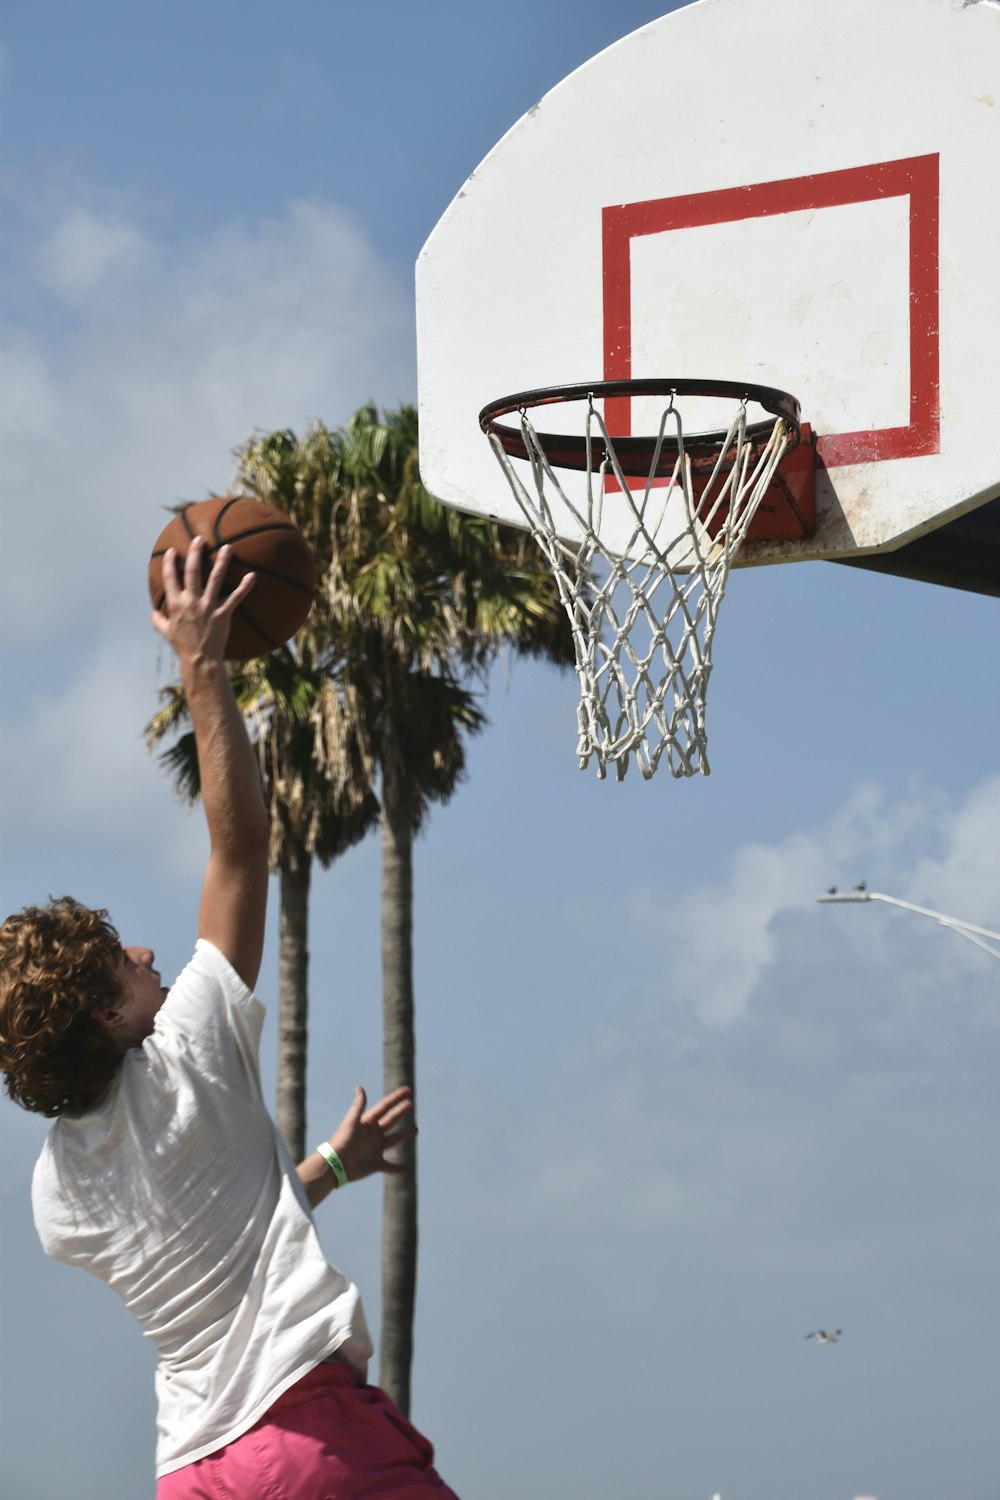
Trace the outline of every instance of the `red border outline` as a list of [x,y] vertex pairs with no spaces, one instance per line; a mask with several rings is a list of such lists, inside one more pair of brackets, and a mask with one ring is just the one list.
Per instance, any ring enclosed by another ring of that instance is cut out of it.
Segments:
[[[816,440],[818,459],[827,467],[924,455],[940,452],[938,235],[939,229],[939,155],[933,154],[801,177],[603,208],[603,248],[604,380],[632,378],[630,240],[641,235],[811,209],[818,209],[893,197],[910,197],[909,228],[910,426],[821,435]],[[607,401],[606,419],[614,436],[631,433],[631,409],[627,397]]]

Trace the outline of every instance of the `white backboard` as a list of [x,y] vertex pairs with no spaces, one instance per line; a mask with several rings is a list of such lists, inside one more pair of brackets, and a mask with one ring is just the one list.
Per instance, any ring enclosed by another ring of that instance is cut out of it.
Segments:
[[[742,561],[844,557],[895,548],[1000,495],[1000,465],[994,440],[1000,323],[1000,7],[995,0],[696,0],[629,35],[570,75],[515,124],[462,187],[420,253],[417,282],[421,473],[428,488],[446,503],[522,525],[524,520],[477,422],[482,406],[513,391],[639,376],[750,381],[792,392],[816,438],[816,531],[804,540],[750,543]],[[617,402],[608,415],[613,432],[639,432],[652,416],[637,403]]]

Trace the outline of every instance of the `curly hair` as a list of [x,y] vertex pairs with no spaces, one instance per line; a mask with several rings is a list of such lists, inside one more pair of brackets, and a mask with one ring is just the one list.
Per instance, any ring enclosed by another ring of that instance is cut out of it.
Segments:
[[110,1038],[93,1019],[92,1012],[113,1002],[121,992],[116,967],[122,944],[105,911],[88,908],[64,896],[45,907],[27,907],[7,919],[0,928],[0,1064],[9,1096],[28,1110],[50,1117],[84,1111],[102,1094],[118,1067],[121,1058]]

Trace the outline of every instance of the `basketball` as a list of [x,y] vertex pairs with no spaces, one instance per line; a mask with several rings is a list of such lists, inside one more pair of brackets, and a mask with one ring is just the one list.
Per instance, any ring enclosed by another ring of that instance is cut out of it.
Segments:
[[253,589],[234,614],[225,658],[236,663],[264,655],[288,641],[305,624],[315,592],[315,565],[309,546],[287,514],[247,496],[225,496],[194,503],[173,517],[157,539],[149,561],[148,584],[154,608],[165,611],[166,597],[163,582],[163,556],[172,546],[183,559],[194,536],[206,538],[206,578],[219,549],[227,543],[232,553],[222,592],[229,593],[249,571],[257,574]]

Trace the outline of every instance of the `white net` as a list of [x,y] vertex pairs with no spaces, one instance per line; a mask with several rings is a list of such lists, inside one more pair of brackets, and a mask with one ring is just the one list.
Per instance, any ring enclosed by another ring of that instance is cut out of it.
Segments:
[[[582,506],[570,500],[524,408],[520,411],[520,430],[530,471],[530,489],[494,432],[489,439],[531,530],[548,559],[572,627],[580,689],[578,752],[582,769],[594,758],[601,779],[612,764],[620,781],[634,755],[644,778],[652,777],[664,753],[673,777],[708,774],[705,707],[717,615],[732,565],[759,504],[793,438],[793,430],[780,415],[762,440],[759,427],[748,433],[746,403],[742,401],[707,469],[702,449],[695,464],[673,396],[661,414],[648,475],[638,481],[624,473],[612,439],[592,398],[587,402],[585,492]],[[554,516],[570,514],[580,538],[570,543],[558,534]],[[615,548],[602,541],[602,520],[615,507]],[[659,473],[663,455],[676,449],[676,460],[665,481]],[[621,546],[623,510],[627,518],[625,546]],[[611,476],[619,488],[609,494]]]

